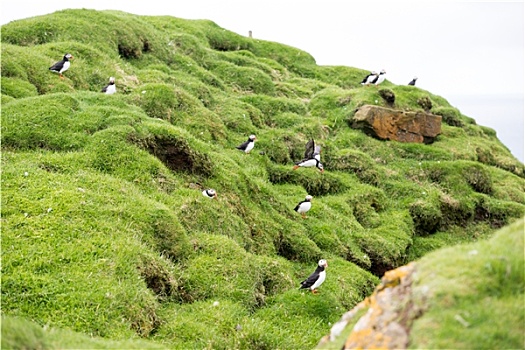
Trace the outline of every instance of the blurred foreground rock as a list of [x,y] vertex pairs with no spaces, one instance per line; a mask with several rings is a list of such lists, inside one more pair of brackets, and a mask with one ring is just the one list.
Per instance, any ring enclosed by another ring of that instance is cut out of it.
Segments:
[[334,348],[341,349],[406,349],[409,341],[409,334],[412,322],[422,314],[426,293],[424,289],[412,290],[412,276],[417,268],[414,262],[396,269],[387,271],[371,296],[367,298],[342,316],[341,320],[333,325],[329,334],[322,338],[317,349],[330,349]]

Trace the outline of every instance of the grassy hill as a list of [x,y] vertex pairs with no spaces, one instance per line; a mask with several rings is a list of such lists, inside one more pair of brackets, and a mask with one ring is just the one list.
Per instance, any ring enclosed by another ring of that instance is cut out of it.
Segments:
[[[338,318],[372,292],[384,272],[417,259],[438,248],[489,238],[495,230],[513,222],[525,214],[525,168],[497,138],[493,129],[478,125],[442,98],[422,89],[384,82],[379,89],[359,85],[368,67],[318,66],[311,55],[291,46],[240,36],[209,21],[133,15],[116,11],[83,10],[62,11],[2,25],[1,87],[2,197],[2,348],[128,347],[281,349],[312,348]],[[380,95],[381,88],[395,94],[396,108],[415,111],[431,104],[431,112],[443,116],[442,135],[431,145],[379,141],[349,127],[356,108],[366,104],[387,105]],[[317,296],[298,291],[299,282],[310,274],[321,257],[329,260],[328,277]],[[292,172],[292,165],[303,157],[305,143],[312,137],[321,147],[325,172],[301,168]],[[68,51],[75,57],[63,80],[47,69]],[[315,198],[307,220],[292,210],[308,193]],[[251,134],[258,136],[254,151],[246,155],[235,148]],[[109,96],[99,92],[112,75],[116,78],[117,94]],[[211,201],[200,193],[205,188],[216,188],[219,197]]]

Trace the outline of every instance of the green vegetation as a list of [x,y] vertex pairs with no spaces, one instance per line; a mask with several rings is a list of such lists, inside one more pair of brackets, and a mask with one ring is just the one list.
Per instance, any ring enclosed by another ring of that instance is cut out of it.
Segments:
[[[525,214],[525,167],[498,141],[493,130],[478,125],[443,99],[419,88],[397,86],[385,80],[384,87],[395,95],[395,108],[432,111],[443,116],[443,133],[430,145],[378,141],[349,126],[356,108],[369,103],[388,106],[377,89],[363,89],[359,83],[368,70],[348,67],[319,67],[308,53],[285,45],[244,37],[219,27],[211,21],[133,15],[116,11],[67,10],[2,25],[2,117],[1,124],[2,160],[2,348],[196,348],[289,349],[314,347],[333,322],[371,292],[383,273],[442,247],[489,238],[496,229],[516,221]],[[321,257],[329,260],[328,277],[317,296],[298,290],[299,282],[309,274]],[[325,173],[306,168],[292,170],[293,163],[301,158],[310,137],[321,145]],[[63,80],[47,69],[68,51],[75,57]],[[292,208],[308,194],[314,195],[312,210],[304,221]],[[256,148],[248,155],[234,148],[252,134],[257,134]],[[108,97],[100,92],[110,76],[116,77],[117,93]],[[205,188],[216,188],[219,197],[211,201],[200,193]]]
[[524,253],[524,219],[500,230],[490,240],[443,249],[424,257],[418,263],[418,275],[413,285],[419,290],[427,290],[432,293],[432,297],[427,298],[427,308],[422,317],[416,320],[412,328],[410,347],[416,349],[426,348],[431,349],[464,348],[487,349],[522,349],[525,339],[525,307],[523,302],[525,290],[524,271],[525,264]]
[[525,306],[523,302],[525,291],[524,270],[525,266],[524,243],[525,217],[499,230],[489,239],[467,244],[461,244],[431,252],[419,260],[387,272],[372,294],[343,316],[320,342],[316,349],[367,348],[454,349],[522,349],[525,339]]

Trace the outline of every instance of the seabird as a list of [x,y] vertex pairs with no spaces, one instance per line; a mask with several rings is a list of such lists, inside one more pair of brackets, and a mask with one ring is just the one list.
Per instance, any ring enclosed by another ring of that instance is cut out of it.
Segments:
[[297,212],[300,213],[303,218],[306,218],[306,212],[308,212],[311,208],[311,201],[313,197],[311,195],[307,195],[304,200],[297,204],[295,208],[293,209]]
[[324,168],[320,160],[321,147],[315,144],[313,138],[306,143],[305,150],[304,159],[294,164],[293,171],[300,167],[316,167],[322,172],[324,172]]
[[378,85],[382,83],[385,79],[385,76],[386,72],[383,68],[383,70],[381,70],[379,74],[373,83],[377,86]]
[[416,80],[419,78],[415,77],[408,83],[408,85],[415,86]]
[[313,294],[317,294],[317,288],[325,281],[326,275],[327,261],[323,259],[318,261],[318,265],[316,269],[308,278],[301,282],[301,285],[300,289],[305,289],[309,288]]
[[365,77],[361,83],[361,85],[367,85],[367,86],[371,84],[376,78],[377,80],[378,73],[374,71],[371,72]]
[[59,73],[61,79],[64,79],[63,75],[63,71],[64,72],[69,69],[70,65],[70,59],[74,58],[71,54],[67,53],[66,53],[61,61],[56,62],[54,65],[49,68],[49,70],[55,72]]
[[116,92],[115,79],[114,77],[110,77],[109,82],[109,84],[104,87],[101,91],[102,92],[109,95],[113,94]]
[[256,140],[256,136],[252,134],[253,135],[250,135],[247,141],[236,147],[238,149],[246,153],[250,153],[250,152],[254,147],[254,141]]
[[205,189],[207,190],[203,190],[202,193],[204,196],[209,198],[212,199],[217,197],[216,191],[213,189]]

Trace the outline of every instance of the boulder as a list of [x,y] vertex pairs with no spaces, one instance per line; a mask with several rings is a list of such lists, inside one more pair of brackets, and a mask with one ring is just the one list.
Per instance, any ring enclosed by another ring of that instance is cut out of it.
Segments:
[[401,142],[409,142],[431,144],[441,132],[441,126],[442,116],[420,111],[405,111],[369,105],[364,105],[358,109],[353,118],[351,126],[356,129],[361,129],[367,134],[380,139],[387,140],[393,140]]
[[323,337],[318,344],[317,349],[340,349],[344,350],[357,349],[406,349],[409,343],[409,336],[411,325],[425,310],[424,301],[426,297],[427,290],[413,290],[412,277],[416,270],[416,263],[412,263],[387,272],[383,277],[371,296],[368,297],[342,316],[340,320],[333,325],[329,334]]

